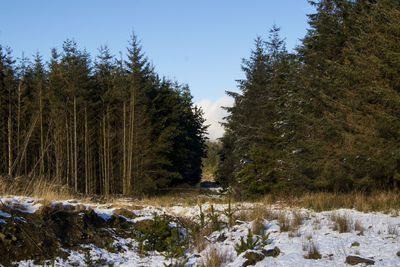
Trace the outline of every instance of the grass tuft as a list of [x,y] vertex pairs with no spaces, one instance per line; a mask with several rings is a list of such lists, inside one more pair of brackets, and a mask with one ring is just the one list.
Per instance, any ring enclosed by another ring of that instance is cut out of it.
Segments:
[[227,251],[219,249],[213,246],[211,246],[203,258],[202,267],[219,267],[223,264],[232,260],[230,254],[227,253]]
[[330,217],[334,224],[333,226],[333,230],[335,231],[339,231],[339,233],[341,233],[350,232],[352,223],[351,220],[348,215],[336,213],[337,212],[332,212],[331,216]]

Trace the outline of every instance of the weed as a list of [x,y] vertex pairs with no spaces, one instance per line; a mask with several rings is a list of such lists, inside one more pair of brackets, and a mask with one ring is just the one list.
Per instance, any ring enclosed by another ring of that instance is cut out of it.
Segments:
[[248,229],[248,233],[246,238],[246,242],[243,237],[244,236],[241,236],[240,243],[235,245],[235,249],[238,255],[247,250],[258,250],[262,249],[262,247],[271,243],[269,239],[270,232],[266,235],[262,234],[261,239],[257,235],[255,240],[252,232],[251,229]]
[[219,215],[216,212],[213,205],[211,205],[211,209],[209,214],[207,214],[208,218],[209,218],[211,223],[211,227],[213,231],[220,231],[221,227],[221,223],[219,219]]
[[285,232],[289,231],[290,227],[290,220],[286,213],[285,212],[281,212],[278,217],[278,225],[280,226],[280,230],[281,232]]
[[208,249],[207,254],[204,256],[201,267],[218,267],[222,265],[224,263],[229,262],[232,260],[230,256],[230,254],[228,254],[226,250],[220,250],[213,246]]
[[307,251],[307,253],[304,257],[304,258],[309,259],[318,260],[316,259],[321,259],[322,257],[318,249],[318,246],[314,243],[315,242],[311,239],[304,244],[303,245],[303,250],[306,251]]
[[180,229],[178,225],[175,227],[170,227],[171,222],[166,215],[161,217],[154,213],[154,218],[148,226],[134,233],[139,243],[139,254],[144,254],[145,251],[151,251],[156,250],[162,252],[166,252],[167,257],[179,257],[183,255],[188,242],[187,238],[184,238],[180,232]]
[[399,230],[398,230],[396,225],[393,225],[389,224],[388,227],[388,233],[389,235],[393,235],[398,236],[399,234]]
[[321,229],[321,225],[320,222],[321,224],[320,220],[316,219],[313,221],[313,230],[320,230]]
[[350,232],[351,228],[351,220],[348,215],[340,214],[333,212],[330,217],[334,224],[333,226],[333,230],[335,231],[339,231],[339,233],[341,233]]
[[200,225],[203,229],[205,226],[205,215],[203,211],[202,210],[202,206],[199,202],[198,207],[199,205],[199,213],[198,217],[200,222]]
[[265,230],[264,226],[263,221],[262,219],[258,219],[254,220],[251,224],[251,228],[252,232],[258,235],[260,235],[264,234],[264,230]]
[[364,230],[364,228],[359,220],[356,220],[354,224],[354,230],[359,232],[358,235],[364,235],[365,228]]
[[223,211],[224,215],[228,218],[228,222],[230,227],[234,225],[234,214],[236,211],[237,210],[233,210],[231,206],[231,200],[229,197],[228,208]]

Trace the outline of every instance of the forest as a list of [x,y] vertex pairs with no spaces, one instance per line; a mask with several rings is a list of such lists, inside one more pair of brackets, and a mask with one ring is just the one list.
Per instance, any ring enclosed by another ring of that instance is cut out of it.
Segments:
[[96,194],[105,196],[119,194],[131,196],[140,196],[144,194],[152,194],[160,190],[183,183],[190,184],[198,183],[201,177],[201,159],[204,154],[206,129],[201,110],[194,105],[188,86],[164,78],[160,78],[144,54],[137,38],[133,33],[127,49],[127,60],[117,59],[111,55],[108,47],[102,46],[93,62],[86,50],[80,50],[74,40],[67,40],[63,43],[61,52],[53,48],[50,59],[46,64],[38,53],[32,62],[26,58],[14,61],[10,48],[0,46],[0,111],[2,120],[0,120],[0,174],[4,183],[16,184],[26,192],[34,184],[41,184],[51,189],[65,188],[68,192],[90,195]]
[[225,107],[229,113],[225,125],[225,134],[222,139],[221,163],[215,175],[220,183],[232,189],[238,198],[249,198],[269,193],[281,193],[298,194],[311,191],[338,192],[369,192],[379,190],[398,190],[400,185],[400,29],[400,2],[393,0],[355,0],[325,0],[321,1],[309,1],[315,8],[316,12],[309,15],[309,28],[299,47],[293,52],[288,52],[276,26],[272,27],[267,38],[257,37],[249,58],[243,60],[242,68],[246,78],[238,81],[239,92],[226,92],[235,99],[233,107]]
[[[393,0],[324,0],[319,2],[309,1],[315,8],[315,13],[308,15],[309,28],[300,45],[291,52],[287,50],[278,26],[272,26],[267,37],[257,37],[249,58],[243,59],[242,68],[246,78],[238,80],[238,91],[226,91],[234,100],[234,106],[224,108],[229,113],[224,123],[225,135],[215,144],[207,142],[205,121],[199,108],[194,105],[189,87],[159,76],[144,54],[137,38],[133,33],[128,46],[126,60],[113,56],[107,47],[101,47],[94,60],[72,40],[65,41],[60,51],[53,49],[50,59],[45,63],[39,53],[31,60],[25,58],[15,61],[10,48],[0,46],[0,134],[0,173],[2,180],[20,183],[29,188],[35,181],[45,181],[51,185],[64,187],[75,193],[107,195],[119,194],[128,195],[152,194],[182,184],[195,185],[202,178],[202,157],[207,172],[214,172],[215,181],[239,199],[255,198],[269,193],[286,194],[301,194],[305,192],[370,192],[378,190],[399,190],[400,184],[400,2]],[[210,159],[206,162],[207,148]]]

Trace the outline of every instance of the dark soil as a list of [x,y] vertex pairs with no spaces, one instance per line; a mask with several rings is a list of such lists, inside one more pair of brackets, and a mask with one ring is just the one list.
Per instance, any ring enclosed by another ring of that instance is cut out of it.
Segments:
[[13,215],[8,218],[3,218],[6,223],[0,223],[0,264],[6,266],[12,265],[12,262],[24,260],[32,259],[38,264],[42,264],[44,260],[59,257],[65,258],[69,255],[60,248],[75,250],[82,250],[81,244],[92,244],[100,248],[109,249],[113,249],[114,236],[126,237],[131,235],[133,225],[120,216],[113,216],[107,221],[100,217],[92,209],[85,209],[81,206],[64,206],[60,204],[55,206],[49,205],[43,207],[35,213],[25,213],[11,208],[7,206],[0,206],[0,210]]

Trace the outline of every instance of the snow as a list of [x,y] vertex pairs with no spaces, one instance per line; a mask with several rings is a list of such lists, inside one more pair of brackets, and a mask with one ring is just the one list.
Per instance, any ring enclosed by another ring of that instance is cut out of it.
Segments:
[[[400,249],[400,221],[399,210],[387,214],[380,212],[363,213],[355,210],[341,209],[333,211],[317,212],[305,209],[297,209],[304,219],[295,233],[281,232],[278,220],[263,220],[265,234],[269,234],[269,239],[273,242],[261,248],[268,250],[278,246],[281,252],[278,257],[266,257],[254,266],[346,266],[345,261],[347,256],[354,255],[375,260],[375,266],[400,266],[400,258],[396,254]],[[226,263],[222,266],[239,267],[245,262],[244,253],[237,255],[235,245],[239,243],[241,237],[246,238],[249,229],[254,222],[244,221],[239,224],[214,232],[207,237],[207,247],[203,251],[197,252],[193,250],[186,253],[185,257],[188,261],[186,266],[200,266],[210,249],[214,247],[219,251],[224,252],[231,261]],[[100,260],[115,266],[162,266],[170,264],[171,260],[166,258],[164,254],[157,252],[152,252],[147,256],[141,256],[138,252],[138,244],[134,239],[117,237],[113,244],[124,248],[118,253],[112,253],[106,250],[92,246],[85,246],[93,260]],[[139,210],[131,210],[137,217],[133,219],[125,218],[133,223],[143,220],[153,219],[154,214],[163,215],[180,216],[192,221],[199,222],[200,207],[176,205],[168,208],[147,206]],[[35,212],[40,206],[37,199],[12,196],[0,198],[7,206],[19,209],[24,212]],[[53,206],[58,203],[64,205],[83,205],[86,209],[90,207],[101,217],[107,220],[113,215],[116,209],[114,205],[94,204],[86,204],[73,200],[58,202],[52,202]],[[73,264],[80,266],[85,266],[85,254],[81,251],[73,251],[65,250],[69,255],[67,260],[56,258],[56,266],[69,266]],[[331,218],[333,214],[347,217],[351,225],[350,232],[340,233],[334,229],[334,223]],[[305,259],[307,251],[303,250],[312,242],[318,249],[323,258],[317,260]],[[285,214],[292,219],[293,209],[271,204],[270,211]],[[227,222],[227,217],[221,213],[228,208],[228,204],[213,204],[215,211],[220,214],[220,220]],[[232,210],[247,209],[253,207],[255,203],[240,203],[232,206]],[[210,212],[211,203],[204,203],[201,210],[206,214]],[[33,261],[27,260],[16,263],[20,266],[34,266]],[[0,217],[9,218],[10,214],[0,210]],[[354,228],[356,223],[365,230],[361,233]],[[225,241],[216,241],[222,233],[227,237]],[[177,223],[171,223],[170,227],[176,227]],[[0,223],[5,223],[4,219],[0,219]],[[355,242],[359,242],[359,246],[354,246]],[[129,209],[129,204],[124,207]]]
[[11,215],[7,213],[0,210],[0,216],[3,217],[7,218],[11,217]]
[[4,203],[7,207],[26,213],[34,213],[40,208],[42,204],[38,203],[39,199],[27,197],[19,196],[0,196],[0,203]]

